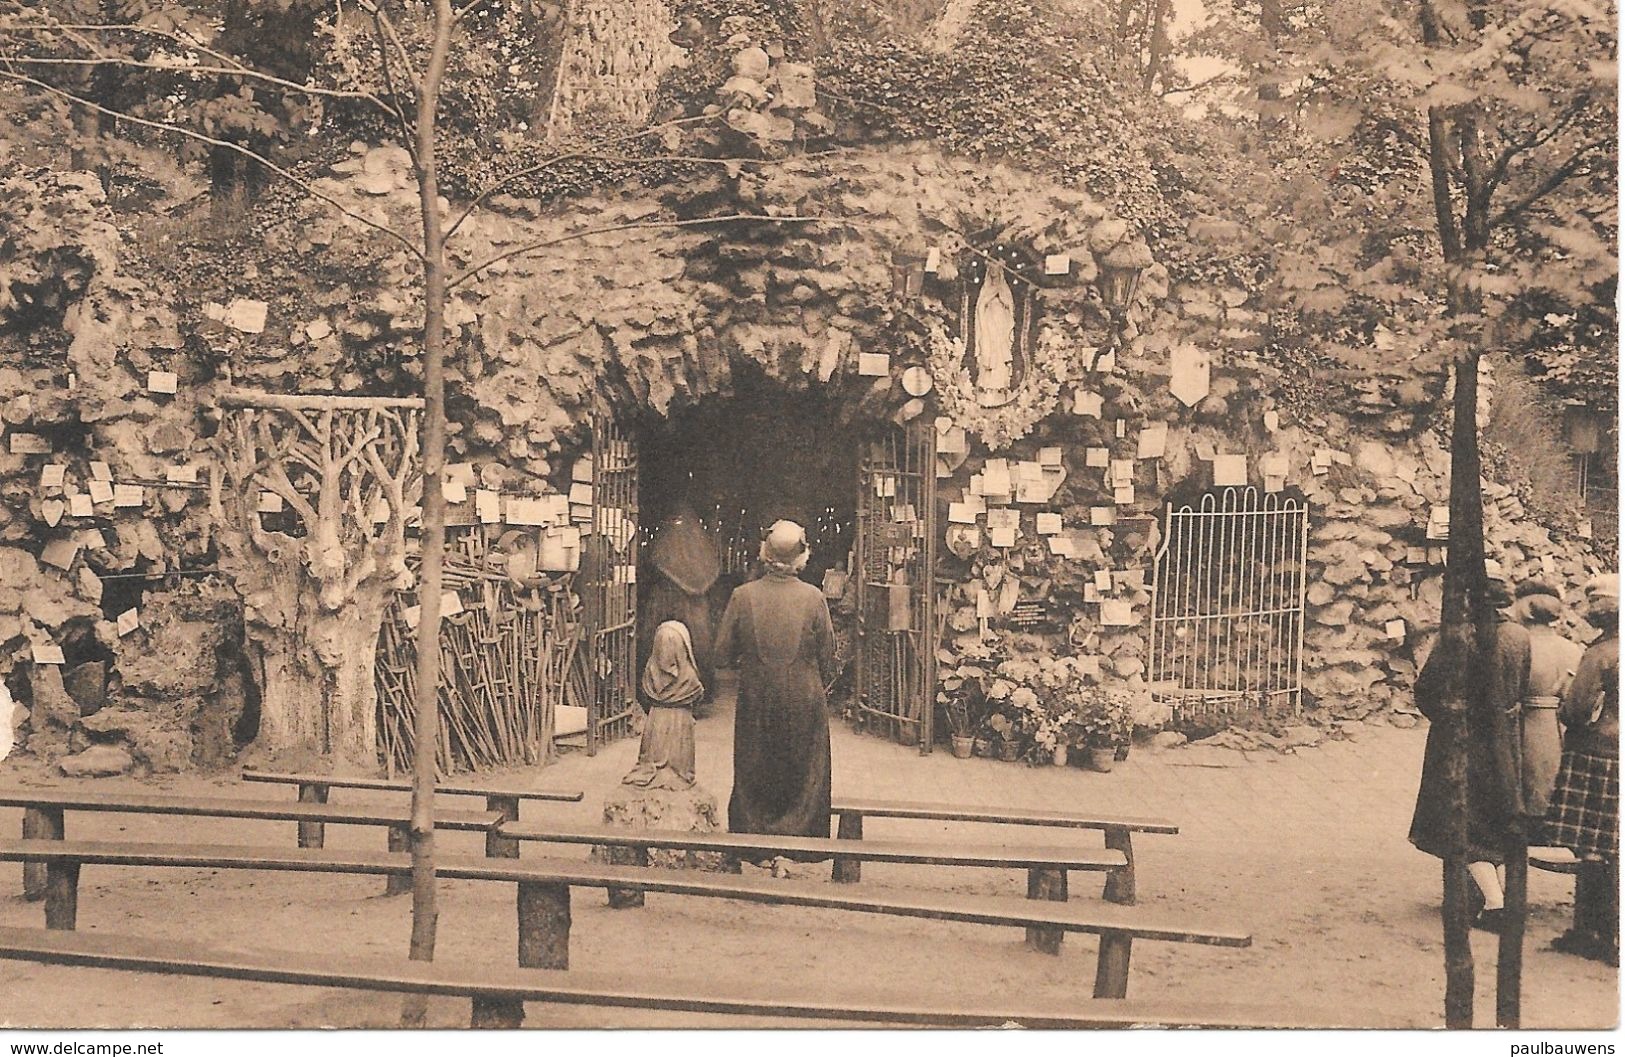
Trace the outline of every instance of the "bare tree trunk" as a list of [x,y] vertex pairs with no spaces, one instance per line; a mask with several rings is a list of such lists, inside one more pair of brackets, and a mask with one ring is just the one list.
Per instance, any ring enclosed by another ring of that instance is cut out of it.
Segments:
[[1281,111],[1282,90],[1279,79],[1281,75],[1278,49],[1285,29],[1285,23],[1280,0],[1261,0],[1260,11],[1260,29],[1270,53],[1257,90],[1261,124],[1267,129],[1277,127],[1283,118]]
[[1472,597],[1482,597],[1483,564],[1482,521],[1476,417],[1478,373],[1475,356],[1471,363],[1457,363],[1453,393],[1453,409],[1449,544],[1442,605],[1439,649],[1448,649],[1455,662],[1443,710],[1448,717],[1445,735],[1445,768],[1451,853],[1444,858],[1443,917],[1446,980],[1445,1013],[1447,1028],[1471,1028],[1476,974],[1470,944],[1471,910],[1469,895],[1472,882],[1467,873],[1468,737],[1471,709],[1466,697],[1470,672],[1478,670],[1477,642],[1470,619]]
[[[445,533],[445,509],[442,488],[445,441],[444,362],[446,282],[445,240],[438,191],[436,157],[438,98],[448,59],[454,15],[450,0],[436,0],[432,51],[418,91],[416,123],[416,157],[423,228],[425,298],[424,339],[423,517],[419,623],[417,630],[417,691],[411,822],[412,887],[412,924],[409,955],[412,960],[432,961],[435,952],[437,915],[435,882],[433,809],[439,692],[439,645]],[[427,1002],[422,995],[407,998],[402,1014],[403,1026],[422,1026]]]
[[1149,35],[1149,45],[1146,65],[1142,78],[1142,89],[1149,94],[1153,89],[1164,64],[1169,47],[1169,42],[1166,27],[1166,20],[1171,0],[1152,0],[1153,10],[1152,24]]

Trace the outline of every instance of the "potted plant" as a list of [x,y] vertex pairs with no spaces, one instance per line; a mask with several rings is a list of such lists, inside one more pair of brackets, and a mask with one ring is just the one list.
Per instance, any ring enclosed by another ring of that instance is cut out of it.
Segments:
[[1020,756],[1020,745],[1017,735],[1016,723],[1007,715],[1001,711],[988,716],[988,724],[993,736],[993,743],[1000,759],[1009,762],[1014,762]]
[[957,655],[950,650],[939,650],[939,688],[935,698],[941,707],[950,738],[952,753],[958,759],[970,758],[975,747],[976,736],[987,715],[987,697],[984,686],[988,671],[977,651],[964,651]]
[[1085,751],[1089,768],[1104,773],[1112,770],[1119,746],[1127,742],[1131,722],[1129,714],[1130,696],[1117,687],[1092,687],[1081,693],[1076,722],[1071,731],[1074,747]]

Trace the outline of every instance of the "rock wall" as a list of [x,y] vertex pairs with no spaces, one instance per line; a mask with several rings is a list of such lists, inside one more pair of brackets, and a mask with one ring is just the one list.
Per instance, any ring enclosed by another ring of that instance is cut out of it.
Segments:
[[566,138],[581,115],[594,109],[634,124],[648,118],[664,73],[682,59],[682,50],[668,40],[675,21],[665,0],[574,0],[569,6],[567,31],[549,123],[550,135]]
[[[963,590],[995,564],[1017,579],[1070,581],[1052,634],[1103,657],[1109,676],[1143,672],[1148,591],[1123,581],[1135,624],[1105,626],[1082,596],[1085,573],[1148,566],[1152,520],[1175,487],[1211,484],[1214,455],[1244,456],[1248,481],[1263,486],[1265,458],[1312,504],[1305,679],[1310,703],[1328,716],[1362,716],[1402,707],[1439,600],[1440,555],[1426,538],[1430,509],[1444,501],[1448,457],[1417,417],[1383,412],[1427,397],[1428,385],[1295,422],[1278,399],[1279,375],[1257,355],[1266,325],[1244,290],[1171,278],[1154,260],[1144,270],[1113,371],[1085,371],[1106,345],[1108,315],[1093,278],[1120,238],[1108,207],[1024,172],[963,162],[911,146],[699,167],[657,193],[626,187],[550,210],[531,200],[497,197],[463,226],[454,261],[459,270],[514,253],[456,285],[450,309],[450,450],[474,486],[513,501],[565,493],[594,407],[653,416],[730,394],[743,364],[791,392],[834,387],[856,422],[934,418],[943,410],[941,390],[923,400],[903,390],[906,371],[932,365],[928,322],[953,322],[947,293],[927,283],[923,300],[908,294],[909,270],[931,250],[992,226],[1042,258],[1066,257],[1069,270],[1042,296],[1067,364],[1034,423],[977,440],[943,486],[943,507],[991,457],[1035,461],[1044,447],[1060,447],[1067,480],[1047,505],[1079,539],[1073,558],[1055,558],[1031,508],[1021,515],[1016,543],[958,560],[955,609],[971,604]],[[233,600],[216,587],[170,590],[161,578],[172,570],[209,568],[216,550],[201,490],[213,474],[214,396],[226,384],[282,390],[409,393],[417,383],[415,279],[410,259],[363,225],[310,205],[267,221],[257,259],[238,269],[196,269],[187,285],[142,271],[137,247],[119,246],[91,182],[45,173],[34,178],[72,207],[53,219],[76,250],[83,282],[67,295],[61,327],[23,343],[10,330],[0,380],[0,673],[28,708],[20,729],[30,752],[50,757],[100,744],[123,746],[133,765],[161,769],[222,759],[253,725],[252,695],[230,665]],[[1536,572],[1572,587],[1600,565],[1582,542],[1528,524],[1507,492],[1488,484],[1490,549],[1516,577]],[[316,186],[362,215],[412,231],[417,203],[404,153],[359,145]],[[1113,495],[1089,448],[1134,461],[1134,498],[1117,506],[1117,526],[1091,526],[1091,511]],[[1196,347],[1211,361],[1205,391],[1177,396],[1174,360]],[[105,704],[87,712],[72,688],[100,680],[80,670],[89,662],[110,664]],[[1162,455],[1140,460],[1132,450],[1138,431],[1154,423],[1169,431]],[[1100,408],[1080,412],[1079,391],[1099,396]],[[136,594],[111,574],[143,577]],[[889,356],[877,373],[863,354]]]

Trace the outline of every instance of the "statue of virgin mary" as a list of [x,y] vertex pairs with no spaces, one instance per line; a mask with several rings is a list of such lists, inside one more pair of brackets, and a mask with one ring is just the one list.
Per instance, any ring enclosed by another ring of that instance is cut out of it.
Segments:
[[997,406],[1008,399],[1012,378],[1012,362],[1015,327],[1015,309],[1012,291],[1004,276],[1004,266],[990,261],[975,306],[975,333],[976,384],[979,402],[984,406]]

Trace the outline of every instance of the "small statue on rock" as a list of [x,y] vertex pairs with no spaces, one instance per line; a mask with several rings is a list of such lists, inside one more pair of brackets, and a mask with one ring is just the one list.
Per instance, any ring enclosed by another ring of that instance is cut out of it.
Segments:
[[636,766],[623,779],[623,784],[648,789],[687,790],[695,786],[695,753],[693,708],[706,691],[699,676],[689,631],[680,621],[668,620],[657,627],[640,685],[640,698],[648,711]]

